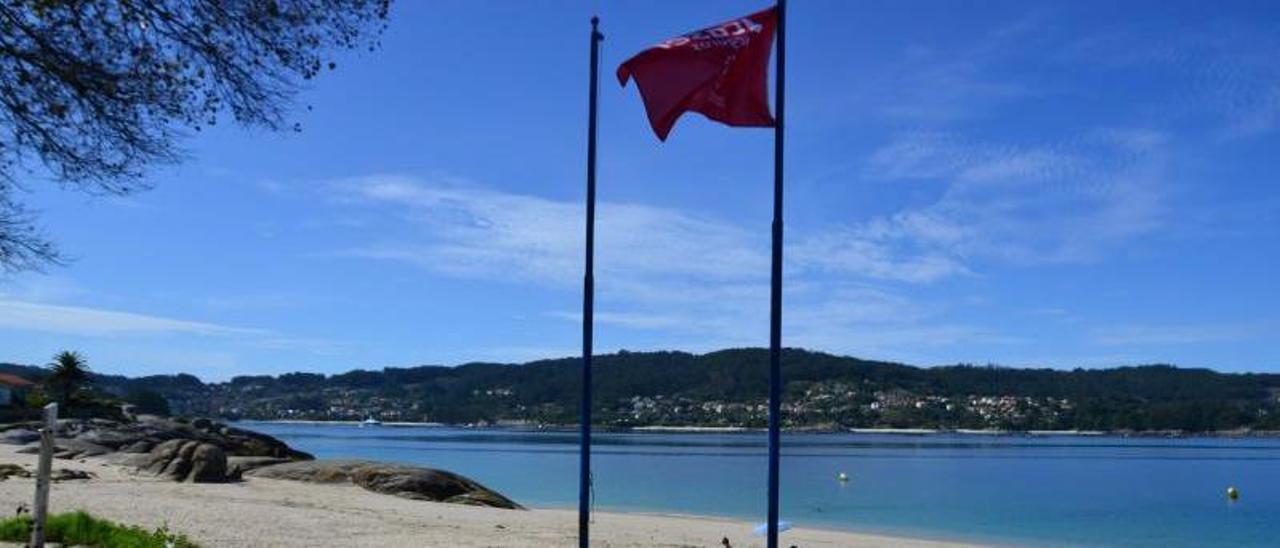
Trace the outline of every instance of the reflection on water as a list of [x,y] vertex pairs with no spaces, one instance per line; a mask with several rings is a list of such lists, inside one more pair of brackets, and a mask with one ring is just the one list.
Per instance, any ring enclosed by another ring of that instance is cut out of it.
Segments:
[[[784,436],[783,517],[802,525],[993,541],[1127,545],[1273,545],[1280,528],[1280,439],[1122,438],[1113,437],[839,434],[804,433]],[[576,506],[577,433],[564,431],[399,427],[359,428],[352,425],[245,423],[245,427],[280,437],[292,445],[323,458],[361,458],[435,466],[465,474],[530,506]],[[596,508],[708,514],[757,520],[764,514],[765,440],[763,433],[605,433],[593,437]],[[1228,503],[1223,492],[1228,485],[1239,486],[1242,496],[1239,502]],[[845,484],[835,479],[843,471],[852,479]]]

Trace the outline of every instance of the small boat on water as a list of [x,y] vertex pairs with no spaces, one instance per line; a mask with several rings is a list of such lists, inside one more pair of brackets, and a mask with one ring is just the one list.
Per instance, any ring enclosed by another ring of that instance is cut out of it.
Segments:
[[378,420],[371,417],[368,417],[358,425],[361,427],[381,426],[382,422]]

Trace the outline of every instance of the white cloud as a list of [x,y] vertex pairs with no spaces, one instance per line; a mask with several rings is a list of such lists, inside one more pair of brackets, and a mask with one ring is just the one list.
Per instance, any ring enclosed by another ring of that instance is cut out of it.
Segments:
[[[1225,22],[1209,31],[1157,25],[1100,29],[1087,38],[1053,23],[1061,18],[1034,13],[992,33],[949,49],[925,45],[913,46],[876,81],[888,82],[882,96],[868,101],[872,108],[907,126],[867,157],[862,170],[864,180],[919,182],[931,200],[848,225],[831,227],[824,239],[812,239],[798,252],[847,265],[847,272],[889,273],[897,279],[925,282],[982,272],[982,260],[996,260],[1017,264],[1073,263],[1097,261],[1118,248],[1171,226],[1173,202],[1179,189],[1170,178],[1176,149],[1179,166],[1196,162],[1183,153],[1198,135],[1179,133],[1189,126],[1217,125],[1217,135],[1233,138],[1258,135],[1280,129],[1280,60],[1273,54],[1280,45],[1275,35],[1243,22]],[[1020,127],[1018,122],[994,118],[997,106],[1015,118],[1044,109],[1020,107],[1032,96],[1049,97],[1066,112],[1079,112],[1079,116],[1054,116],[1034,127],[1035,139],[989,136],[993,128]],[[1162,85],[1133,97],[1129,86],[1084,89],[1043,75],[1066,72],[1094,77],[1161,79]],[[1142,99],[1120,115],[1095,107],[1100,98],[1110,102]],[[1097,126],[1118,123],[1141,127],[1121,129]],[[1193,211],[1179,212],[1183,219],[1200,214],[1201,204]]]
[[[401,207],[405,216],[429,228],[433,234],[424,241],[379,242],[344,251],[348,255],[408,262],[449,275],[566,285],[579,283],[582,270],[582,204],[500,192],[452,182],[425,182],[402,177],[386,176],[349,180],[337,186],[364,200]],[[597,277],[618,288],[640,290],[638,280],[664,279],[722,283],[755,280],[768,271],[767,239],[729,223],[673,210],[643,205],[603,203],[598,206],[597,243]],[[792,268],[835,272],[877,279],[926,282],[968,272],[962,264],[941,254],[899,258],[893,239],[901,228],[918,234],[945,241],[947,232],[958,229],[921,213],[850,229],[835,227],[818,233],[791,237],[788,261]]]
[[[768,329],[768,235],[754,234],[731,223],[671,209],[607,202],[599,204],[597,254],[597,324],[661,334],[668,345],[692,351],[760,343]],[[580,288],[582,272],[582,204],[508,193],[450,180],[423,180],[385,175],[348,180],[332,185],[342,204],[373,208],[414,227],[394,232],[421,235],[408,240],[386,241],[371,233],[369,244],[344,251],[347,256],[395,260],[449,276],[536,285],[570,291]],[[858,240],[893,228],[866,227],[853,236],[839,231],[808,234],[793,232],[788,253],[785,326],[789,344],[818,344],[831,350],[863,352],[869,346],[892,356],[919,345],[952,344],[967,339],[1009,342],[982,328],[938,323],[939,307],[923,307],[893,290],[860,284],[855,280],[931,281],[966,271],[952,256],[899,257],[890,238],[858,248]],[[946,234],[951,229],[921,217],[900,222],[939,241],[961,237]],[[547,311],[549,317],[576,322],[582,319],[578,310]]]
[[1159,74],[1164,81],[1159,90],[1150,94],[1143,109],[1147,115],[1166,121],[1207,120],[1218,126],[1217,134],[1229,138],[1253,137],[1280,129],[1280,63],[1275,54],[1280,45],[1273,28],[1240,21],[1222,22],[1203,28],[1159,24],[1140,27],[1124,25],[1075,40],[1058,48],[1058,61],[1104,69],[1126,76],[1134,74]]
[[59,301],[82,296],[87,292],[79,284],[65,277],[53,276],[42,273],[24,273],[10,276],[0,277],[0,299],[40,302]]
[[[964,33],[899,34],[895,39],[876,42],[879,49],[872,55],[851,57],[832,52],[815,54],[834,64],[853,66],[853,70],[824,71],[822,85],[796,88],[794,106],[798,130],[804,131],[819,127],[857,136],[847,142],[856,143],[863,131],[884,128],[926,128],[952,127],[977,121],[994,114],[1013,117],[1020,116],[1010,106],[1056,99],[1060,94],[1056,67],[1046,62],[1046,54],[1060,45],[1054,33],[1044,31],[1060,18],[1041,7],[1033,7],[1007,19],[1008,10]],[[832,165],[804,167],[805,172],[828,171]],[[842,162],[839,153],[827,162]],[[846,139],[823,137],[835,143]]]
[[916,44],[908,49],[891,64],[890,72],[875,80],[882,83],[869,99],[878,113],[888,118],[916,123],[950,123],[971,118],[1006,102],[1041,94],[1035,83],[1026,78],[998,77],[992,75],[991,66],[1007,64],[1011,58],[1036,50],[1041,38],[1036,31],[1043,26],[1044,14],[1033,13],[1025,17],[1009,22],[990,30],[979,40],[954,50]]
[[267,333],[263,330],[226,326],[210,323],[175,319],[118,311],[10,300],[0,300],[0,328],[75,335],[96,336],[139,334],[247,335],[261,335]]
[[195,304],[212,310],[229,311],[236,311],[298,308],[321,301],[330,301],[336,299],[330,295],[308,295],[299,293],[279,292],[259,292],[237,295],[226,294],[207,297],[197,300]]
[[[347,181],[338,185],[364,200],[401,207],[407,217],[431,229],[433,237],[422,243],[389,242],[373,244],[349,252],[366,257],[408,261],[430,269],[459,276],[525,280],[553,284],[578,283],[582,275],[583,231],[583,208],[582,204],[501,192],[454,182],[423,182],[401,177],[373,177]],[[730,224],[702,218],[672,210],[633,204],[601,203],[597,213],[597,276],[625,280],[661,275],[708,280],[738,280],[767,268],[767,257],[759,246],[752,246],[752,235]]]
[[861,225],[829,228],[792,246],[791,259],[803,268],[846,275],[912,282],[930,282],[957,275],[970,274],[969,269],[956,258],[940,251],[920,249],[913,240],[943,239],[958,238],[959,236],[940,233],[963,229],[953,226],[938,226],[927,222],[917,226],[914,214],[884,219],[878,219]]
[[[688,317],[675,314],[643,313],[613,312],[597,312],[592,315],[595,322],[602,325],[614,325],[632,328],[647,329],[688,328]],[[583,314],[579,312],[553,312],[548,315],[554,318],[578,323],[582,322]]]
[[1022,264],[1093,261],[1111,248],[1155,231],[1166,222],[1169,185],[1165,178],[1165,140],[1160,133],[1142,130],[1105,130],[1072,142],[1037,145],[1013,145],[967,142],[952,134],[933,132],[912,132],[900,135],[868,158],[867,176],[890,180],[932,179],[944,184],[935,201],[829,232],[839,245],[822,246],[812,253],[838,256],[841,248],[853,251],[855,269],[875,269],[868,264],[905,265],[896,271],[913,274],[906,278],[922,282],[971,271],[974,260],[993,259]]

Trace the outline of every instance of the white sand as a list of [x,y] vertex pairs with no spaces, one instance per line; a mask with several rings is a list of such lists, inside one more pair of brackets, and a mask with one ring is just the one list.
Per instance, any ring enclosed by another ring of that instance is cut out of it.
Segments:
[[[325,546],[415,547],[420,546],[479,547],[498,546],[520,547],[576,545],[577,511],[556,509],[508,510],[416,501],[373,493],[351,485],[320,485],[255,478],[232,484],[182,484],[152,479],[94,458],[81,462],[54,459],[55,468],[85,469],[99,476],[95,480],[54,483],[51,495],[51,512],[82,510],[124,523],[153,527],[166,526],[206,546],[306,547]],[[593,517],[592,546],[716,546],[727,536],[735,547],[763,546],[763,539],[752,534],[753,525],[738,521],[698,517],[599,512]],[[902,546],[957,546],[941,542],[799,528],[782,533],[783,546],[821,547]],[[34,482],[30,479],[13,478],[0,482],[0,513],[8,513],[33,499]],[[34,471],[36,456],[16,453],[16,446],[0,446],[0,462],[26,465]]]

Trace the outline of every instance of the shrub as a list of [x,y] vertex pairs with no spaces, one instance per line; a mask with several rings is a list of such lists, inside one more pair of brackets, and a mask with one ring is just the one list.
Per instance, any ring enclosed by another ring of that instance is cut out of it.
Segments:
[[[46,525],[46,541],[67,545],[96,546],[118,548],[195,548],[196,544],[184,536],[169,532],[166,527],[150,531],[140,527],[123,525],[107,520],[94,517],[82,511],[49,516]],[[32,520],[29,515],[0,520],[0,542],[29,542],[31,533]]]

